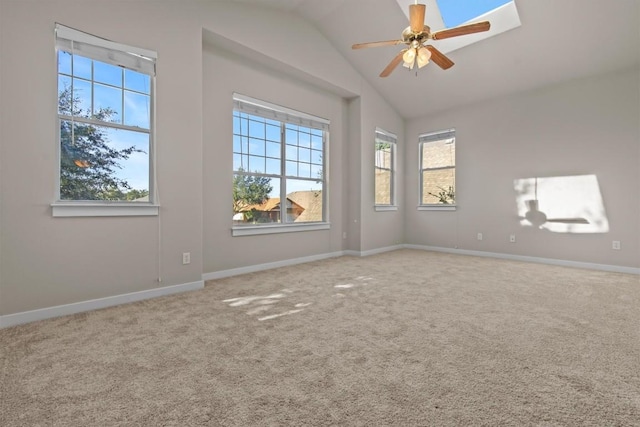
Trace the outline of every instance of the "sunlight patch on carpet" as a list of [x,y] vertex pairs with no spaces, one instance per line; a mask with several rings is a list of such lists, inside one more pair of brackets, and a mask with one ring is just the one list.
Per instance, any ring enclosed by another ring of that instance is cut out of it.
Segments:
[[228,305],[233,307],[245,305],[249,304],[254,301],[259,300],[264,300],[284,298],[286,295],[280,293],[276,293],[278,294],[274,294],[266,296],[252,296],[235,298],[223,300],[223,302],[231,303]]
[[295,310],[290,310],[286,312],[267,316],[257,318],[260,321],[268,320],[280,317],[297,313],[301,312],[305,309],[297,309]]

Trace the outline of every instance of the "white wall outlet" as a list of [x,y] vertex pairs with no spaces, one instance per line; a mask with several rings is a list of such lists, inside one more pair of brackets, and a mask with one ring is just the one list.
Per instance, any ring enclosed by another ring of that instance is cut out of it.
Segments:
[[621,250],[621,242],[616,240],[615,239],[612,243],[612,249],[615,250]]
[[482,239],[483,241],[483,234],[481,233],[477,233],[477,240],[481,241]]
[[345,239],[347,238],[347,233],[346,231],[342,233],[342,238]]
[[516,236],[515,234],[511,234],[509,240],[511,243],[515,243],[516,241]]
[[182,254],[182,261],[183,265],[190,264],[190,252],[186,252]]

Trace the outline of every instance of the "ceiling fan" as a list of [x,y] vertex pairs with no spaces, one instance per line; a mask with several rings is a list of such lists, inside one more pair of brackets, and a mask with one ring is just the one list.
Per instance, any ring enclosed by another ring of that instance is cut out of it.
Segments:
[[535,188],[534,199],[524,201],[528,209],[523,219],[529,222],[533,227],[539,228],[544,224],[548,222],[574,224],[589,224],[588,220],[584,218],[547,218],[546,214],[539,210],[537,191],[537,178],[535,178]]
[[411,69],[416,65],[421,68],[427,64],[430,59],[443,69],[447,69],[455,65],[450,59],[432,45],[427,44],[429,40],[440,40],[475,33],[487,31],[490,29],[490,23],[486,21],[465,25],[432,33],[429,26],[424,25],[426,5],[417,3],[409,6],[410,17],[409,21],[410,25],[402,31],[402,39],[385,41],[362,43],[352,45],[352,49],[404,44],[408,46],[397,54],[381,73],[379,77],[387,77],[402,62],[405,67]]

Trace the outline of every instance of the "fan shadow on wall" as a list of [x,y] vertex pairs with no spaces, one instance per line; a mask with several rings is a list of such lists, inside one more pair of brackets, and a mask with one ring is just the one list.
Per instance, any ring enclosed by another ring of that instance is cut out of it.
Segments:
[[514,180],[514,189],[516,193],[516,201],[519,219],[522,226],[527,226],[559,233],[605,233],[609,231],[609,226],[597,178],[594,174],[573,176],[539,177],[518,179]]

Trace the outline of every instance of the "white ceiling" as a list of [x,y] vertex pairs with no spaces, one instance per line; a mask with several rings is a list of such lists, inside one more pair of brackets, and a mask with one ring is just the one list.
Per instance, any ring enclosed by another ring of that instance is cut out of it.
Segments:
[[[406,14],[400,7],[397,0],[234,0],[241,2],[270,7],[300,16],[314,25],[364,78],[405,118],[422,117],[439,111],[585,76],[598,74],[635,65],[640,63],[640,0],[515,0],[522,26],[447,54],[457,64],[445,72],[432,63],[417,72],[398,67],[388,78],[379,78],[379,74],[399,50],[400,45],[357,50],[351,50],[351,44],[363,42],[400,39],[402,30],[408,25]],[[429,9],[425,22],[429,25]]]

